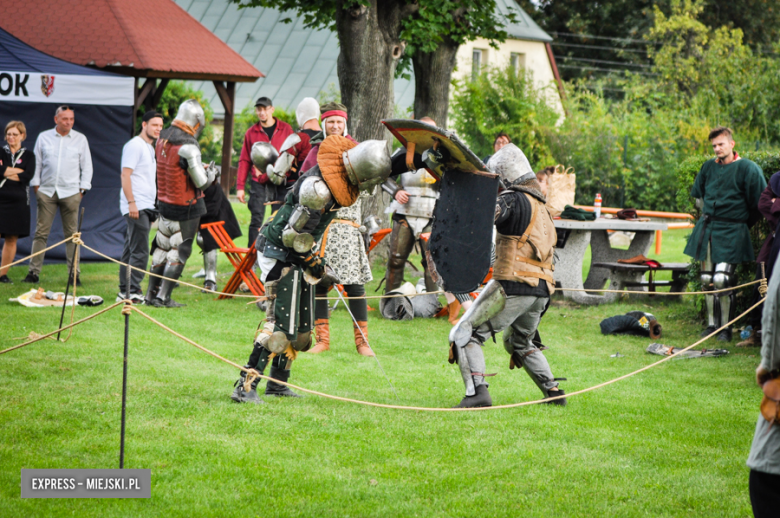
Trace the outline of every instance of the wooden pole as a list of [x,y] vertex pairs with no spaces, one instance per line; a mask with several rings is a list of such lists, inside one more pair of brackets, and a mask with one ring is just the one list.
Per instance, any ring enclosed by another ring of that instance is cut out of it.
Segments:
[[[66,286],[59,328],[62,328],[64,319],[65,309],[67,305],[67,298],[69,293],[69,289],[71,285],[71,280],[74,280],[74,271],[76,267],[79,245],[74,244],[74,250],[73,255],[71,258],[71,265],[69,271],[69,277]],[[80,213],[78,219],[77,232],[80,233],[83,221],[85,207],[81,207]],[[61,332],[58,332],[56,340],[59,341]],[[73,303],[76,303],[75,298]]]
[[229,191],[232,183],[232,178],[230,172],[232,160],[232,147],[234,124],[235,82],[227,82],[226,85],[219,81],[213,81],[214,85],[222,103],[225,111],[224,120],[223,145],[222,152],[222,167],[221,186],[226,196],[229,195]]
[[[126,423],[126,407],[127,385],[128,361],[129,329],[129,310],[125,315],[124,338],[123,367],[122,393],[121,410],[120,454],[119,468],[123,470],[124,464],[124,451]],[[129,299],[131,282],[132,268],[126,267],[126,298]]]

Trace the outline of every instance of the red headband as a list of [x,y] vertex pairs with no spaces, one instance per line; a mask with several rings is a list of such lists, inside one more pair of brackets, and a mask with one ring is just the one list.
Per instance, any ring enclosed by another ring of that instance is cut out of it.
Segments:
[[329,110],[322,114],[321,117],[323,120],[331,116],[340,116],[344,118],[346,121],[348,118],[347,114],[345,111],[337,110]]

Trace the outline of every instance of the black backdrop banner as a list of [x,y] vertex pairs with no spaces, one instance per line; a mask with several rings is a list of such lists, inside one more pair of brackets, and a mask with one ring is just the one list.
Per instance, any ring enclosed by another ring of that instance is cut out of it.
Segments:
[[[40,52],[0,29],[0,76],[10,76],[15,82],[14,89],[0,88],[0,128],[12,120],[21,120],[27,128],[27,138],[22,144],[29,152],[33,152],[38,134],[55,127],[54,116],[57,107],[64,104],[74,109],[75,115],[74,129],[84,134],[88,140],[93,166],[92,188],[83,198],[81,206],[85,209],[82,238],[86,244],[114,258],[120,259],[124,240],[125,222],[119,211],[119,196],[121,185],[121,155],[124,144],[130,139],[133,122],[133,79],[69,63]],[[31,229],[29,238],[19,239],[17,257],[30,255],[36,222],[36,208],[34,190],[30,188]],[[49,245],[63,239],[62,223],[58,212],[48,240]],[[45,253],[47,262],[65,260],[65,245]],[[95,254],[82,249],[81,260],[101,260]],[[53,86],[48,93],[40,87],[45,76]],[[9,81],[0,77],[0,87]],[[21,80],[23,88],[15,87]]]

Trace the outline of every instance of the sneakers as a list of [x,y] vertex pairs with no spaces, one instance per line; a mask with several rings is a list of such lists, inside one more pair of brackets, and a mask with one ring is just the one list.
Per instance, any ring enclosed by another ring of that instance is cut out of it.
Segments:
[[0,283],[13,284],[13,282],[7,275],[4,275],[0,276]]
[[[132,292],[129,297],[133,305],[142,305],[145,303],[145,299],[142,293],[138,293]],[[116,303],[125,300],[126,296],[124,292],[119,292],[116,299]]]
[[24,283],[38,284],[39,282],[39,275],[31,272],[28,272],[27,276],[21,281]]

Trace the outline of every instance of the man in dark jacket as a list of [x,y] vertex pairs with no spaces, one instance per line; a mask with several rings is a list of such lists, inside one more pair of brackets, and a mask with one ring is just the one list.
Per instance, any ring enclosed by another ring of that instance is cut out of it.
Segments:
[[[239,160],[237,178],[237,197],[240,202],[247,203],[251,214],[248,236],[248,244],[254,243],[258,232],[264,221],[266,200],[273,201],[276,197],[275,185],[271,184],[265,171],[260,171],[254,167],[251,157],[252,146],[257,142],[268,142],[278,151],[289,135],[293,134],[292,126],[274,117],[274,108],[271,100],[266,97],[260,97],[255,104],[255,110],[258,117],[258,122],[250,127],[246,132]],[[249,198],[248,203],[245,196],[245,185],[248,177],[250,179]]]

